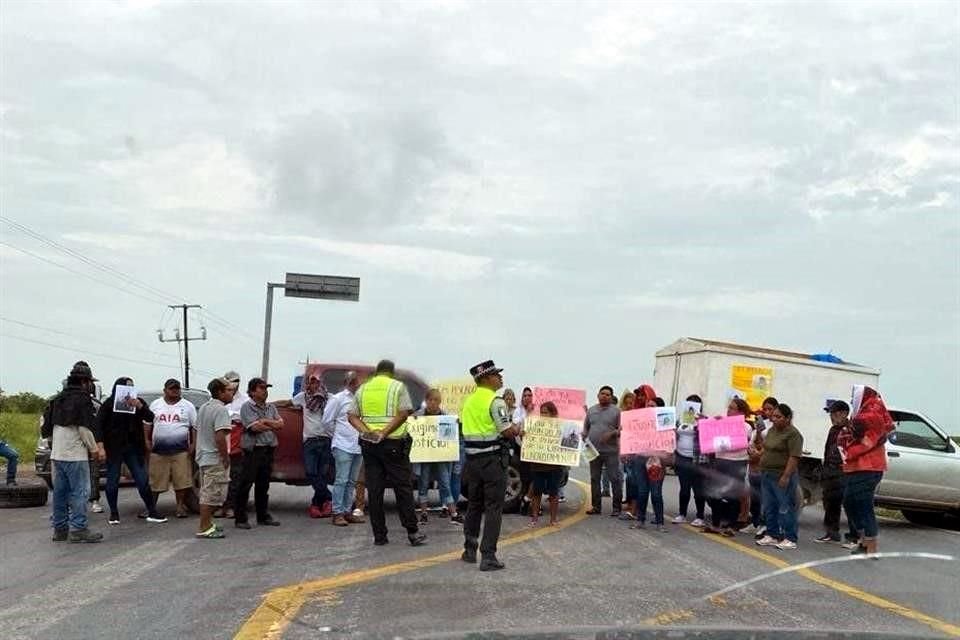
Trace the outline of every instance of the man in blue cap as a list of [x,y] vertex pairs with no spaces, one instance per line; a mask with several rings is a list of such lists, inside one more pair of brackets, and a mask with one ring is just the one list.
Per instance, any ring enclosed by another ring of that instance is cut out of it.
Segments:
[[[467,487],[468,509],[464,524],[465,539],[462,561],[476,564],[478,546],[481,554],[480,571],[502,570],[506,566],[497,559],[495,553],[500,532],[506,487],[507,470],[510,460],[510,451],[506,444],[507,440],[516,438],[519,428],[512,425],[510,413],[504,400],[495,394],[503,386],[502,369],[497,368],[492,359],[471,367],[470,372],[478,387],[466,400],[461,415],[461,419],[466,459],[463,475]],[[483,535],[480,541],[481,517],[484,521]]]

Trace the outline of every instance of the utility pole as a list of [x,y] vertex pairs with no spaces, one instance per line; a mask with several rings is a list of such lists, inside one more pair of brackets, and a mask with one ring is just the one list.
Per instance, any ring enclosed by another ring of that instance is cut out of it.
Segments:
[[189,354],[188,349],[189,341],[194,340],[206,340],[206,328],[201,325],[201,337],[189,338],[188,317],[188,309],[195,308],[202,308],[202,305],[190,304],[184,304],[180,305],[167,305],[172,309],[182,309],[183,325],[183,335],[182,339],[178,328],[174,328],[174,339],[164,339],[162,328],[158,329],[159,342],[183,342],[184,346],[184,388],[190,388],[189,375]]

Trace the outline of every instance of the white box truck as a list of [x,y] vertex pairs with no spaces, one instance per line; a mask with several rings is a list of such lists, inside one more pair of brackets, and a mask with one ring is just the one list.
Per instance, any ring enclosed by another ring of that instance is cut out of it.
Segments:
[[800,464],[801,485],[806,501],[819,499],[819,481],[826,436],[830,426],[829,417],[823,410],[827,399],[843,399],[849,402],[853,384],[864,384],[879,389],[880,370],[840,360],[834,356],[809,354],[695,338],[682,338],[656,352],[653,386],[669,405],[674,406],[693,393],[703,398],[703,412],[709,415],[724,415],[729,400],[735,393],[745,399],[757,410],[765,397],[772,396],[789,405],[794,410],[794,423],[804,436],[804,457]]

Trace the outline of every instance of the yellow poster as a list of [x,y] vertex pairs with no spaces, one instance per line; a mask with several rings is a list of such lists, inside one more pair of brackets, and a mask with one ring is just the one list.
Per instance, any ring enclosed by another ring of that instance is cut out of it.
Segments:
[[754,411],[761,409],[763,400],[773,394],[773,369],[769,367],[764,367],[734,364],[731,369],[731,388],[746,401]]
[[447,415],[440,416],[422,416],[410,417],[406,423],[406,430],[412,438],[412,444],[410,452],[410,462],[415,463],[438,462],[450,462],[459,460],[459,432],[457,416]]
[[546,417],[534,417],[525,419],[521,455],[522,461],[575,467],[579,465],[583,444],[580,436],[581,426],[580,422]]
[[441,407],[447,414],[459,416],[466,398],[476,390],[476,384],[471,378],[463,378],[461,379],[447,379],[434,382],[432,386],[440,391],[441,397]]

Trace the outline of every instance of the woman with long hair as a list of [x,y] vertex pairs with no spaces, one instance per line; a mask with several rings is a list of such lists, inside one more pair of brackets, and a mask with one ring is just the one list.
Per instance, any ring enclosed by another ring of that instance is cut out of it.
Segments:
[[[703,468],[700,462],[701,458],[698,429],[696,419],[691,423],[681,420],[676,429],[675,469],[679,484],[679,511],[672,521],[675,525],[685,523],[692,493],[696,510],[695,518],[690,524],[695,527],[703,527],[705,523],[705,509],[706,499],[703,482]],[[701,412],[696,418],[702,418],[702,398],[694,393],[686,398],[687,402],[696,403],[701,406]]]

